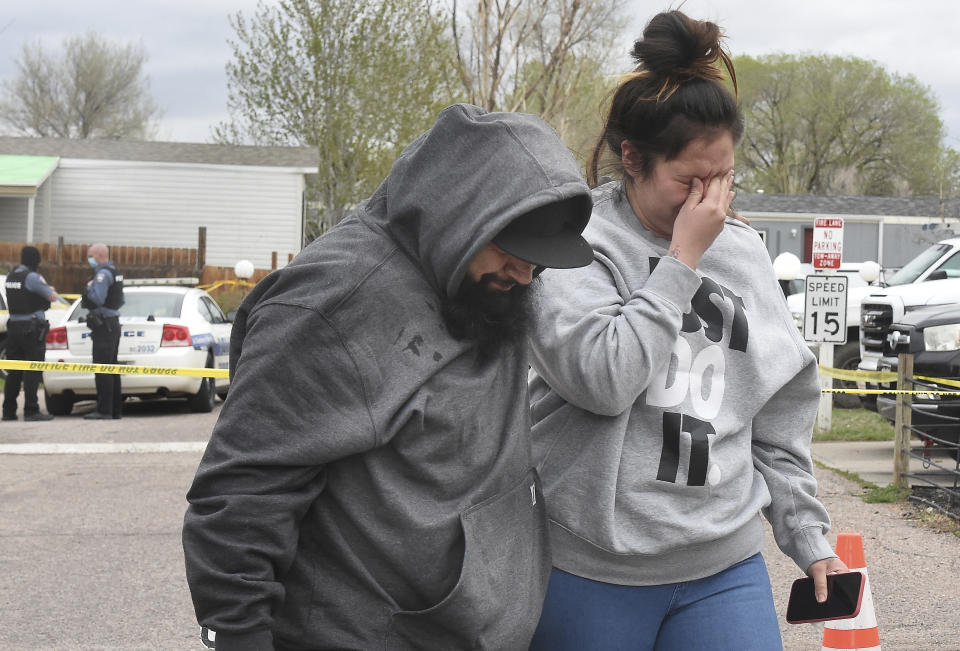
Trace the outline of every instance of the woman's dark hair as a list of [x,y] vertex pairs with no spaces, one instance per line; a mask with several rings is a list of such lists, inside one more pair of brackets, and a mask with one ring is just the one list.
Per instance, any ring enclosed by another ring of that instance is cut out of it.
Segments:
[[[607,165],[622,170],[621,143],[628,139],[641,153],[639,172],[642,178],[649,176],[657,159],[672,160],[693,140],[729,131],[736,144],[743,134],[743,118],[736,100],[737,84],[734,68],[728,53],[721,47],[722,32],[715,23],[694,20],[677,10],[657,14],[648,23],[641,38],[633,44],[632,56],[638,67],[624,77],[614,93],[603,131],[588,162],[587,179],[591,186],[598,185],[598,172],[605,148],[617,157]],[[725,75],[720,63],[728,73],[734,89],[732,94],[723,83]]]

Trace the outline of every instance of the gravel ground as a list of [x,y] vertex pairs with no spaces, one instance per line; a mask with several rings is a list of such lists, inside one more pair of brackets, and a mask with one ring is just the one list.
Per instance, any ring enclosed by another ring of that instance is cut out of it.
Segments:
[[[946,606],[956,598],[960,581],[960,537],[920,525],[915,507],[896,504],[868,504],[861,499],[862,489],[855,483],[831,471],[818,468],[816,472],[820,484],[819,495],[832,516],[833,528],[828,537],[834,545],[837,532],[853,532],[862,534],[869,581],[877,618],[882,650],[887,651],[960,650],[960,618]],[[768,527],[768,545],[764,554],[769,570],[786,651],[820,650],[822,641],[822,625],[814,624],[789,625],[784,619],[788,591],[793,580],[802,576],[800,570],[778,550]]]

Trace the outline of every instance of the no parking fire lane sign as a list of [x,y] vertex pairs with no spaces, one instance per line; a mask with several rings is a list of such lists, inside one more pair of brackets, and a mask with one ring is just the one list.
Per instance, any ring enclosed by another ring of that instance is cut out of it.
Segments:
[[814,221],[814,225],[812,245],[812,264],[815,269],[839,269],[842,259],[843,237],[843,219],[818,217]]

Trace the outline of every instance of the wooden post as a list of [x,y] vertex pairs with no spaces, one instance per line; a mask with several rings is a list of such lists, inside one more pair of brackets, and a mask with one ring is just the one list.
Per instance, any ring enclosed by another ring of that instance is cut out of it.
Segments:
[[277,269],[278,260],[278,256],[277,251],[273,251],[271,255],[271,267],[272,271]]
[[[817,430],[822,433],[826,433],[830,431],[832,424],[833,392],[827,391],[821,391],[820,402],[816,422]],[[818,358],[819,365],[829,368],[832,368],[834,364],[834,344],[830,343],[820,343]],[[833,389],[833,378],[825,375],[820,375],[820,381],[821,389]]]
[[64,238],[62,235],[57,237],[56,262],[58,266],[63,266],[63,254],[64,242]]
[[[894,484],[904,488],[908,487],[906,476],[909,472],[910,428],[912,422],[912,412],[911,407],[912,395],[904,393],[898,393],[896,399],[895,425],[894,468]],[[911,391],[913,387],[912,379],[913,367],[913,354],[902,353],[898,355],[897,387],[898,391]]]
[[206,226],[200,226],[198,233],[198,242],[197,263],[198,267],[201,272],[205,266],[206,231]]

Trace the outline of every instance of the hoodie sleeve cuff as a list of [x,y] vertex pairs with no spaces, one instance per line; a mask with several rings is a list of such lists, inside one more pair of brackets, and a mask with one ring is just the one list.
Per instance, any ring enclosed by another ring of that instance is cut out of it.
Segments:
[[697,273],[681,261],[665,256],[660,258],[655,269],[651,273],[643,289],[652,292],[677,306],[682,314],[691,310],[691,302],[701,283],[701,278]]
[[795,540],[795,548],[788,553],[801,570],[806,573],[811,564],[819,560],[836,557],[836,554],[825,537],[820,527],[809,527],[802,530]]
[[261,630],[243,633],[218,633],[214,639],[216,651],[274,651],[274,647],[272,634],[270,630]]

